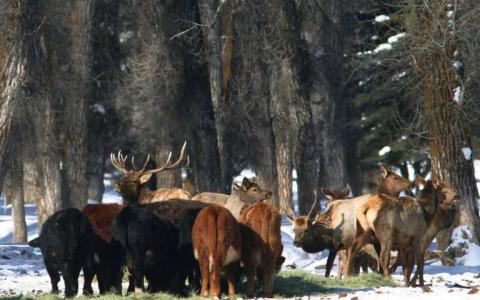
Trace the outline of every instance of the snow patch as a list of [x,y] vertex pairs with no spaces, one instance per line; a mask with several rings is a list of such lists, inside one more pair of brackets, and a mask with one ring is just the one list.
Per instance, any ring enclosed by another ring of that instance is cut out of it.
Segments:
[[472,151],[470,147],[466,147],[462,148],[463,153],[466,160],[471,160],[472,155]]
[[456,265],[471,266],[480,266],[480,246],[472,242],[472,234],[470,230],[467,225],[462,225],[457,227],[453,230],[451,238],[453,242],[446,248],[446,253],[454,256]]
[[379,15],[375,17],[375,22],[380,23],[382,23],[390,20],[390,17],[386,15]]
[[454,94],[453,100],[458,103],[461,101],[461,87],[459,86],[457,87],[453,90]]
[[105,107],[101,104],[96,103],[92,105],[92,108],[93,112],[97,112],[101,114],[105,115],[106,113]]
[[380,150],[378,152],[379,156],[383,156],[391,151],[391,147],[389,146],[385,146]]
[[385,43],[378,45],[373,51],[374,53],[378,53],[382,51],[390,50],[392,49],[392,45],[389,43]]
[[393,43],[397,43],[400,39],[406,36],[406,33],[399,33],[395,35],[390,37],[387,39],[388,43],[393,44]]

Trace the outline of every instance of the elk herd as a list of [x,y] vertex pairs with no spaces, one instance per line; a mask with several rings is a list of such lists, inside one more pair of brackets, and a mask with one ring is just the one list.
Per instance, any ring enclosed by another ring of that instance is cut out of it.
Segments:
[[[82,211],[73,208],[63,209],[50,216],[44,224],[39,237],[29,242],[30,247],[40,247],[51,282],[53,293],[57,293],[61,273],[65,284],[65,297],[72,297],[78,293],[78,279],[81,268],[84,275],[83,294],[93,295],[92,282],[96,275],[100,294],[111,292],[122,294],[122,277],[128,276],[128,292],[168,292],[178,295],[184,295],[193,290],[204,296],[220,297],[223,291],[231,295],[237,293],[241,275],[246,277],[244,292],[247,297],[255,297],[257,286],[261,286],[263,296],[272,298],[274,277],[284,262],[280,228],[283,214],[271,202],[272,192],[245,178],[241,185],[233,184],[231,195],[203,192],[193,196],[183,189],[166,189],[150,190],[145,186],[153,174],[181,167],[188,163],[184,145],[177,160],[172,163],[170,155],[164,165],[147,171],[148,156],[141,169],[137,169],[132,156],[131,169],[127,168],[127,156],[111,154],[111,163],[124,176],[115,184],[115,190],[122,196],[123,204],[87,204]],[[328,199],[325,212],[317,212],[317,198],[308,215],[296,217],[287,209],[285,215],[294,226],[294,245],[309,253],[329,250],[325,275],[329,277],[336,255],[339,254],[339,275],[350,276],[369,269],[377,270],[387,276],[399,265],[403,267],[406,286],[418,282],[423,285],[424,252],[439,231],[450,226],[455,214],[456,193],[442,183],[417,177],[416,182],[419,192],[417,197],[399,196],[401,192],[413,188],[412,183],[381,165],[378,191],[373,194],[348,199],[348,188],[334,193],[322,188],[321,192]],[[393,249],[399,252],[397,260],[390,266],[390,253]],[[415,265],[417,266],[414,276],[410,279]]]

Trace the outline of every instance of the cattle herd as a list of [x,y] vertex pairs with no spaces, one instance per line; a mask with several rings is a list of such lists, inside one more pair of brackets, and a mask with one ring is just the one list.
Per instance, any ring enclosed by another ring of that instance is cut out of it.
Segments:
[[[171,155],[164,165],[156,169],[145,170],[149,158],[138,171],[132,157],[131,170],[126,167],[127,157],[119,153],[111,156],[111,163],[124,175],[114,188],[123,197],[123,204],[88,204],[81,211],[73,208],[63,209],[50,216],[44,224],[39,237],[29,242],[30,247],[40,247],[52,286],[52,293],[57,293],[61,273],[65,284],[65,297],[77,295],[79,272],[83,269],[84,279],[83,294],[93,295],[92,282],[96,275],[100,293],[122,293],[122,280],[126,274],[129,282],[127,292],[167,292],[182,296],[193,290],[204,296],[220,297],[224,290],[230,295],[236,294],[241,275],[247,277],[244,292],[247,297],[255,297],[257,281],[262,288],[262,295],[270,298],[273,294],[273,282],[284,261],[280,229],[282,216],[270,200],[273,194],[245,177],[241,185],[233,184],[231,195],[205,192],[193,196],[181,189],[159,189],[151,192],[145,185],[153,174],[183,166],[187,161],[184,145],[178,159],[171,163]],[[282,211],[292,223],[295,232],[294,245],[310,253],[329,250],[325,276],[329,276],[336,254],[340,257],[339,274],[351,275],[370,268],[388,275],[399,265],[403,266],[406,285],[415,284],[417,279],[423,286],[423,265],[425,251],[438,231],[449,226],[455,214],[455,201],[457,197],[453,190],[440,183],[418,177],[416,182],[420,192],[416,198],[399,195],[413,186],[411,182],[381,165],[378,191],[374,194],[348,199],[349,190],[331,192],[325,189],[321,190],[328,203],[326,212],[317,212],[317,198],[308,215],[295,218],[289,209]],[[399,254],[396,261],[390,267],[390,250],[397,250]],[[415,263],[417,267],[414,277],[410,279]]]

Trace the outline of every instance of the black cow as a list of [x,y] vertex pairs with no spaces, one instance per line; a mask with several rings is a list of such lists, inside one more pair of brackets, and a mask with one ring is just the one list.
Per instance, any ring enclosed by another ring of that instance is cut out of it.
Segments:
[[65,284],[65,297],[71,297],[76,296],[78,292],[78,279],[81,268],[90,263],[91,255],[90,249],[94,233],[88,220],[79,209],[69,208],[57,212],[48,218],[43,225],[39,238],[33,240],[28,243],[32,247],[40,247],[46,268],[51,280],[52,288],[52,293],[58,293],[58,283],[60,279],[59,273],[61,273]]
[[177,261],[178,229],[169,221],[156,215],[149,211],[143,206],[126,206],[116,217],[113,222],[112,235],[113,239],[118,241],[123,247],[127,258],[127,263],[132,273],[129,284],[128,292],[140,292],[145,291],[144,284],[144,276],[148,282],[148,292],[170,291],[168,292],[178,293],[182,292],[182,284],[179,280],[177,269]]

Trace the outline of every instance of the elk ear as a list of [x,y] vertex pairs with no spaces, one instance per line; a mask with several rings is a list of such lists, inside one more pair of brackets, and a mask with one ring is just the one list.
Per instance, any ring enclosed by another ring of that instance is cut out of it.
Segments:
[[118,193],[122,192],[121,191],[120,187],[120,183],[119,182],[115,182],[113,186],[113,190]]
[[146,174],[142,174],[139,179],[140,183],[143,184],[144,184],[149,181],[152,175],[152,173],[144,173]]
[[246,189],[245,190],[249,188],[252,183],[247,177],[244,177],[242,182],[242,186]]
[[292,224],[296,223],[295,222],[295,218],[290,214],[287,214],[285,215],[287,218],[291,223]]
[[380,166],[380,174],[382,178],[386,178],[388,175],[388,168],[386,164],[382,163]]
[[338,192],[337,193],[337,199],[343,199],[347,198],[351,191],[352,190],[348,187],[346,187],[344,188]]
[[237,185],[239,184],[233,183],[232,188],[233,190],[238,191],[242,191],[242,186]]
[[418,175],[416,177],[416,183],[419,188],[419,190],[423,190],[425,188],[426,184],[426,182],[424,178]]

